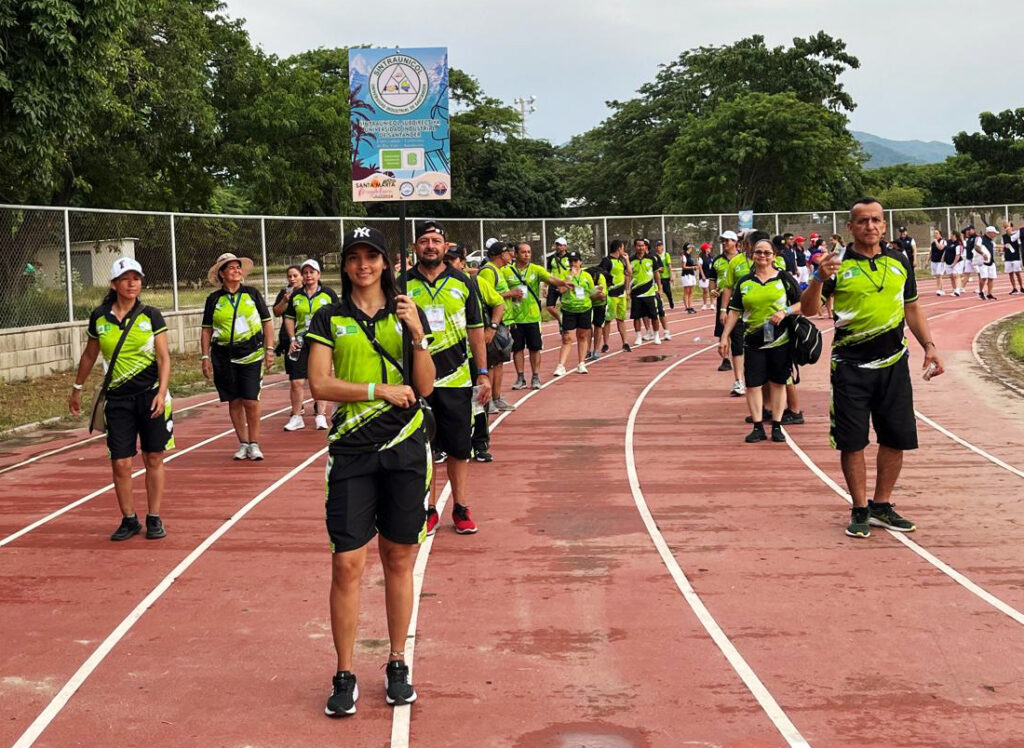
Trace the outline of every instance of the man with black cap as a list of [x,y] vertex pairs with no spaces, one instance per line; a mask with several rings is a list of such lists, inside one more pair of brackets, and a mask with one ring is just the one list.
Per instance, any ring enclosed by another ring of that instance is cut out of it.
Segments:
[[[480,401],[485,402],[490,399],[491,386],[486,363],[486,349],[481,303],[465,274],[446,265],[443,261],[446,245],[444,228],[436,221],[428,220],[417,223],[415,230],[415,245],[418,262],[407,274],[408,296],[425,311],[433,337],[430,349],[436,369],[435,387],[430,399],[437,424],[436,446],[448,454],[448,475],[452,485],[453,505],[453,521],[458,534],[474,534],[478,529],[467,507],[469,462],[472,450],[471,438],[473,384],[480,388]],[[434,505],[435,497],[431,496],[427,519],[428,533],[433,533],[440,519]],[[476,367],[475,381],[471,378],[470,355]]]
[[916,243],[914,239],[910,237],[905,226],[898,227],[898,236],[893,243],[897,249],[901,251],[909,260],[912,267],[916,267]]

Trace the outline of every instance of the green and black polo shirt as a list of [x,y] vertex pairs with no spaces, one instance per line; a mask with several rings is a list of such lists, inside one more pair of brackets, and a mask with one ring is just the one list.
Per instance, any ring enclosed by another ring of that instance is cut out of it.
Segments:
[[631,259],[632,280],[631,296],[635,298],[654,296],[656,292],[655,281],[662,267],[661,261],[655,256],[648,254],[641,258],[635,254]]
[[410,270],[407,277],[408,295],[426,314],[432,333],[430,350],[436,369],[435,388],[472,387],[469,363],[468,329],[483,327],[481,303],[467,275],[446,265],[433,282],[427,280],[417,265]]
[[512,299],[506,299],[502,295],[510,290],[504,266],[500,268],[489,261],[477,271],[477,279],[482,302],[491,310],[499,304],[503,305],[502,324],[511,325],[515,323],[515,307]]
[[718,254],[712,261],[710,266],[711,272],[709,275],[709,280],[715,283],[717,287],[724,288],[726,283],[728,273],[729,259],[723,254]]
[[[357,319],[365,325],[368,333],[398,362],[402,362],[402,326],[397,314],[384,308],[371,318],[346,298],[317,310],[313,315],[305,339],[331,348],[334,374],[337,379],[354,383],[403,384],[403,377],[397,368],[377,352],[370,339],[360,326]],[[399,408],[382,399],[370,401],[338,403],[328,436],[328,445],[330,454],[348,454],[387,450],[405,440],[422,425],[422,412],[418,407]],[[430,334],[426,317],[421,310],[420,316],[424,331]]]
[[520,287],[523,295],[521,300],[515,303],[516,322],[524,324],[540,323],[542,318],[541,311],[538,301],[540,293],[540,283],[549,281],[552,276],[544,267],[534,263],[529,263],[525,268],[521,268],[515,263],[506,266],[508,283],[511,288]]
[[[159,376],[155,353],[155,335],[166,333],[167,327],[161,313],[153,307],[143,305],[114,363],[114,370],[107,393],[107,399],[129,398],[158,387]],[[119,321],[113,314],[111,305],[103,304],[92,311],[87,328],[87,337],[98,340],[105,363],[109,361],[124,329],[124,323],[132,314],[126,314],[124,319]],[[142,303],[137,299],[136,306]]]
[[897,363],[908,349],[904,332],[905,304],[915,302],[918,296],[914,272],[909,260],[898,250],[888,247],[872,258],[860,254],[851,246],[846,251],[835,276],[823,284],[822,295],[824,299],[832,298],[835,323],[835,338],[832,348],[833,361],[852,364],[864,368],[884,368]]
[[558,254],[557,252],[548,257],[547,263],[547,269],[552,276],[561,279],[565,279],[571,270],[571,264],[568,257],[568,253]]
[[773,277],[765,281],[760,280],[754,273],[750,273],[736,281],[729,304],[729,309],[739,312],[746,327],[744,342],[747,346],[753,348],[773,348],[789,343],[789,333],[786,327],[779,325],[773,325],[773,341],[765,344],[764,335],[764,326],[775,313],[786,309],[800,300],[801,292],[798,282],[787,272],[778,270]]
[[235,293],[230,293],[222,287],[207,297],[201,327],[212,329],[212,343],[217,349],[226,351],[234,364],[249,364],[260,361],[265,356],[265,342],[263,332],[263,324],[272,318],[261,293],[253,287],[241,285]]
[[592,309],[593,305],[592,297],[595,287],[594,278],[582,268],[579,273],[574,275],[571,271],[565,280],[573,284],[573,287],[566,290],[561,299],[561,307],[564,312],[581,313]]
[[292,293],[289,302],[283,317],[295,321],[295,335],[303,335],[309,327],[314,313],[322,307],[335,303],[339,300],[337,295],[332,289],[322,286],[318,286],[313,293],[309,294],[304,286]]
[[620,297],[624,295],[626,274],[625,270],[626,264],[626,259],[619,257],[606,256],[601,261],[599,267],[609,274],[610,280],[607,293],[608,297]]

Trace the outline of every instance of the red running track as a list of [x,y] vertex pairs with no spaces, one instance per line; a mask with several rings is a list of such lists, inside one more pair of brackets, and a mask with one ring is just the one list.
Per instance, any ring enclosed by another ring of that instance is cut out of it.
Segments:
[[[409,744],[434,745],[782,745],[785,738],[683,598],[642,521],[626,472],[626,452],[633,454],[639,492],[669,551],[727,640],[798,734],[812,745],[1020,745],[1024,650],[1019,623],[883,532],[861,542],[843,537],[847,506],[786,444],[743,445],[745,404],[726,395],[730,380],[709,351],[711,314],[673,315],[673,342],[610,358],[533,394],[493,433],[494,464],[472,466],[474,514],[483,529],[474,537],[455,536],[446,517],[430,547],[415,641],[415,682],[422,699],[412,707]],[[166,575],[246,503],[278,485],[193,562],[115,643],[41,731],[37,745],[244,745],[403,744],[402,719],[382,699],[386,639],[380,569],[368,565],[356,662],[362,693],[357,717],[338,723],[321,716],[333,664],[326,601],[329,570],[322,521],[322,458],[281,480],[324,446],[322,433],[282,434],[283,414],[265,422],[266,462],[233,464],[230,436],[168,463],[167,539],[109,544],[113,497],[109,491],[1,548],[0,742],[14,743],[96,649]],[[1020,477],[920,422],[921,449],[908,455],[896,502],[921,528],[910,538],[1014,610],[1024,610],[1019,550],[1023,536]],[[1019,399],[984,378],[970,356],[970,340],[981,325],[1024,304],[1013,297],[989,305],[970,299],[923,299],[951,373],[915,388],[917,410],[978,448],[1018,468],[1024,467]],[[102,447],[93,443],[0,475],[0,537],[110,481]],[[837,457],[827,446],[827,371],[824,364],[805,370],[801,390],[809,423],[788,430],[795,444],[842,486]],[[178,445],[195,444],[229,427],[223,408],[210,405],[179,421]],[[634,411],[631,450],[625,442],[630,414],[649,382],[674,364]],[[266,412],[287,404],[284,387],[267,391]]]

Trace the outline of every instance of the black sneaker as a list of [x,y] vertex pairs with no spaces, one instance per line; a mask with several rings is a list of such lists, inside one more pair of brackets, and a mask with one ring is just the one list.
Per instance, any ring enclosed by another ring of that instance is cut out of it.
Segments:
[[983,292],[979,292],[978,295],[979,299],[981,300],[985,300],[985,295]]
[[356,713],[356,704],[359,694],[356,676],[348,671],[340,671],[333,678],[333,688],[332,695],[328,698],[325,710],[326,715],[332,717],[347,717]]
[[409,680],[409,668],[402,660],[389,662],[386,667],[386,700],[389,705],[401,705],[413,703],[417,699],[417,695]]
[[784,411],[781,423],[784,425],[801,425],[805,423],[803,412],[795,412],[787,408]]
[[435,463],[440,464],[446,461],[448,456],[446,452],[442,451],[438,451],[434,453],[433,458]]
[[478,462],[484,463],[488,463],[493,461],[493,457],[488,451],[484,450],[474,450],[474,460]]
[[779,422],[773,422],[770,438],[772,442],[786,442],[786,437],[782,430],[781,423]]
[[135,514],[132,515],[123,517],[119,527],[109,538],[113,541],[121,541],[126,540],[142,531],[142,527]]
[[766,440],[768,438],[766,434],[762,423],[755,423],[752,430],[745,438],[745,443],[754,443]]
[[601,353],[603,354],[608,352],[609,348],[608,344],[604,344],[601,349]]
[[870,511],[868,507],[853,507],[851,510],[851,520],[845,531],[846,536],[864,538],[869,537],[871,533],[869,519],[869,515]]
[[627,352],[631,352],[631,348],[629,344],[624,343],[622,347],[622,351]]
[[166,532],[161,519],[158,515],[147,514],[146,519],[146,539],[159,539],[165,537]]
[[869,517],[868,521],[870,525],[879,526],[892,530],[900,532],[913,532],[916,528],[915,524],[899,515],[894,509],[892,503],[875,503],[869,499]]
[[997,300],[995,299],[998,298],[991,294],[987,294],[985,298],[989,300]]
[[731,371],[732,367],[731,363],[729,359],[723,359],[717,370],[720,371]]
[[[763,410],[762,417],[762,421],[771,421],[772,417],[771,412],[767,410]],[[745,423],[751,424],[754,422],[752,417],[748,415],[745,419]]]

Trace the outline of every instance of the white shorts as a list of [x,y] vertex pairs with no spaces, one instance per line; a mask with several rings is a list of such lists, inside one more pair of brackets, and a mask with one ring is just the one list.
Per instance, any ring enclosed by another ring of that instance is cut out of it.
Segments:
[[958,275],[962,274],[962,262],[957,262],[953,264],[945,264],[945,275]]
[[1022,272],[1022,261],[1018,260],[1014,261],[1006,261],[1004,264],[1004,271],[1008,273],[1013,272]]
[[710,282],[707,278],[702,278],[698,280],[698,286],[703,289],[709,288]]
[[807,283],[809,280],[810,272],[807,266],[803,265],[797,268],[797,279],[799,283]]
[[995,279],[997,275],[996,266],[994,265],[986,265],[982,264],[977,269],[978,277],[981,279]]
[[931,262],[931,272],[932,276],[942,276],[947,274],[947,265],[943,262]]
[[681,275],[681,285],[684,287],[691,287],[695,286],[697,281],[696,276],[692,275]]
[[972,261],[964,259],[961,262],[960,274],[969,274],[974,272],[974,267]]

